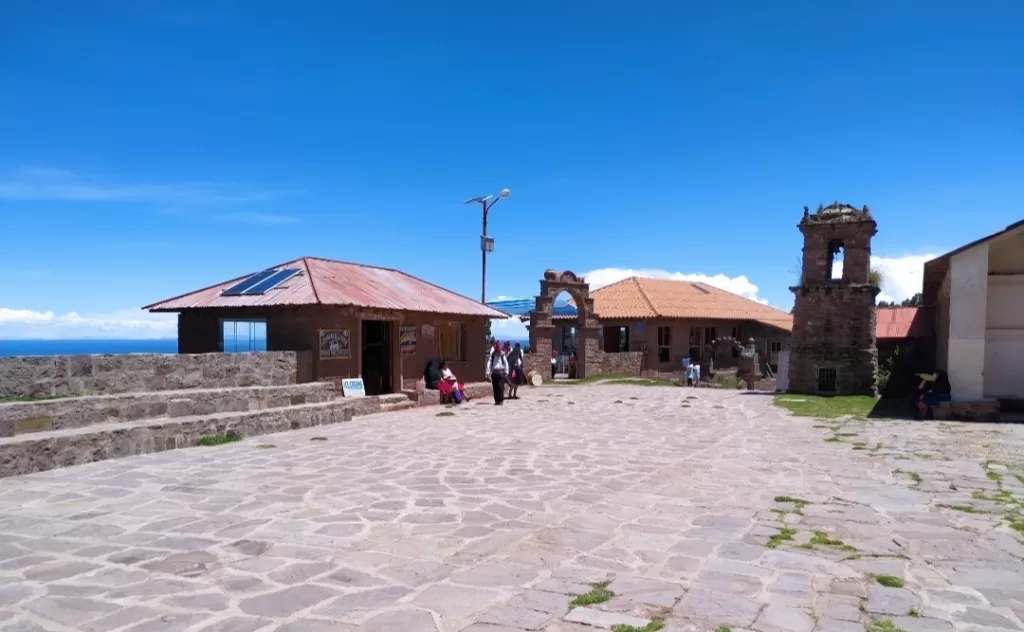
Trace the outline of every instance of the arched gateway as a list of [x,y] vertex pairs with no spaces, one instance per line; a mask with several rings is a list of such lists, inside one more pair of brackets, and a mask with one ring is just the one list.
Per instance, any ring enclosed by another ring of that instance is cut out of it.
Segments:
[[546,372],[546,364],[552,353],[552,337],[554,326],[552,319],[552,311],[556,297],[563,291],[569,293],[576,305],[577,317],[577,378],[584,378],[597,368],[593,365],[599,352],[598,339],[599,324],[595,314],[593,300],[590,296],[589,284],[569,270],[557,273],[553,270],[546,270],[540,284],[540,292],[536,299],[534,310],[530,314],[530,339],[531,355],[543,364],[532,368]]

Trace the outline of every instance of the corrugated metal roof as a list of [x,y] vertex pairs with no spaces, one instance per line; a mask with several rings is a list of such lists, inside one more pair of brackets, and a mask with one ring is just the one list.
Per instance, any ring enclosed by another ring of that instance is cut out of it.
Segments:
[[497,319],[509,318],[507,314],[441,287],[397,270],[312,257],[303,258],[273,266],[269,269],[299,268],[300,274],[261,295],[222,295],[223,290],[255,273],[249,274],[192,292],[143,307],[153,312],[169,312],[200,308],[319,305],[354,306],[390,310],[481,316]]
[[934,313],[931,309],[914,307],[878,307],[876,311],[876,338],[880,340],[889,339],[897,339],[920,338],[934,335]]
[[[488,302],[487,305],[512,316],[528,316],[534,310],[536,303],[536,299],[532,297],[528,298],[520,298],[499,300]],[[575,306],[570,299],[560,298],[555,301],[552,311],[554,316],[560,316],[575,317],[577,314]]]

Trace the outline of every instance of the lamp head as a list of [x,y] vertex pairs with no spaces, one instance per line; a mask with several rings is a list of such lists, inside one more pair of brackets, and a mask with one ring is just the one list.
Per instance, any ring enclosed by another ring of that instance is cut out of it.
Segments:
[[506,188],[505,188],[500,191],[499,196],[501,198],[505,198],[509,197],[510,193],[510,189]]

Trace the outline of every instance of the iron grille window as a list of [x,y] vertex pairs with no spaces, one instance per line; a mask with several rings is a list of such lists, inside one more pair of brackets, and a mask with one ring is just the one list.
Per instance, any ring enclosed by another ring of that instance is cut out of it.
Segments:
[[836,393],[837,375],[837,368],[818,368],[818,392],[825,393]]
[[657,328],[658,346],[658,356],[659,362],[670,362],[670,349],[671,331],[669,326],[660,326]]

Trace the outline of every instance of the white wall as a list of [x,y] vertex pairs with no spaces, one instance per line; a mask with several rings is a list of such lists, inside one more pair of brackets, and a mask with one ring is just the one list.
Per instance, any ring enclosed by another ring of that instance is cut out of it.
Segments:
[[1005,275],[989,276],[986,313],[985,371],[984,392],[986,397],[1003,398],[1024,398],[1024,274]]
[[953,256],[950,261],[949,278],[950,299],[949,310],[948,361],[947,369],[952,387],[953,398],[962,401],[978,400],[984,397],[985,339],[986,327],[988,267],[989,257],[988,244],[981,244]]

